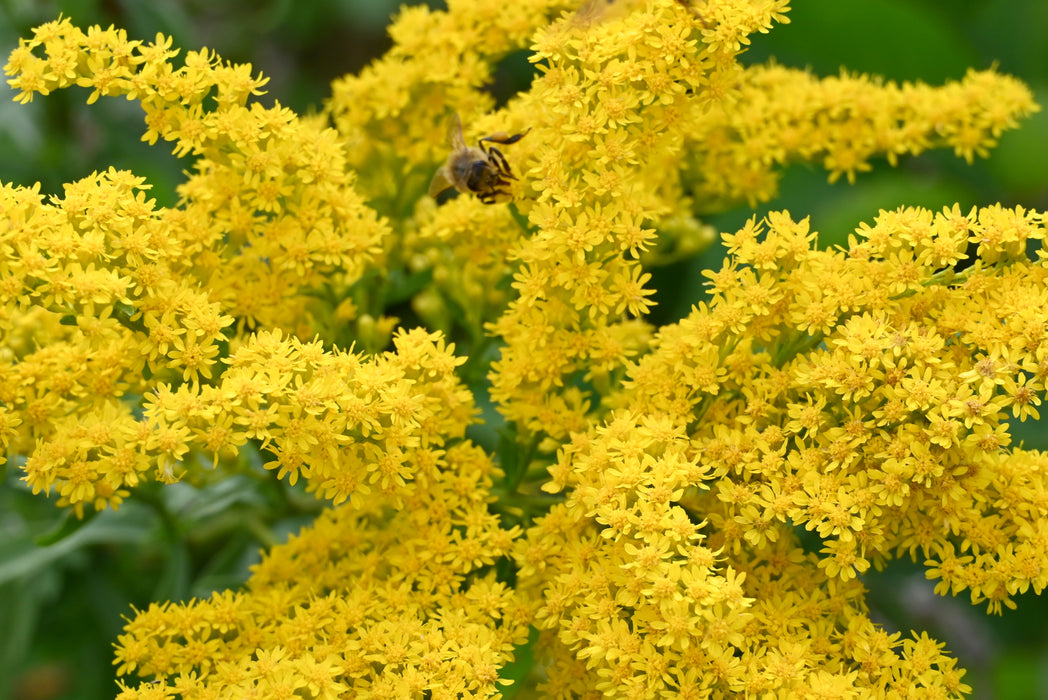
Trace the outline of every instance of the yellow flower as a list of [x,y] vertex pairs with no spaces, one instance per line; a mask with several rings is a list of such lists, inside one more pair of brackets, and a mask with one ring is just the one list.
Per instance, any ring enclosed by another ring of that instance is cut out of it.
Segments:
[[[771,199],[785,165],[810,161],[851,182],[875,161],[943,146],[970,160],[1036,108],[1026,87],[991,69],[938,88],[850,74],[821,79],[803,71],[738,62],[750,36],[785,20],[786,2],[642,0],[576,3],[528,0],[508,6],[478,2],[403,9],[391,29],[392,51],[357,75],[338,79],[321,114],[309,117],[252,102],[267,80],[206,50],[190,51],[179,66],[169,37],[142,43],[113,28],[82,31],[65,18],[41,26],[12,53],[5,70],[20,102],[74,84],[88,89],[88,101],[122,95],[142,105],[144,140],[193,159],[174,208],[158,208],[142,178],[114,169],[92,174],[47,201],[36,188],[0,186],[0,445],[24,462],[23,479],[78,514],[118,505],[149,480],[200,484],[263,468],[327,502],[313,524],[266,552],[243,591],[135,611],[117,645],[118,673],[144,679],[120,697],[493,697],[505,684],[499,673],[537,628],[548,696],[693,697],[724,695],[844,697],[966,693],[955,663],[926,635],[903,641],[870,622],[860,576],[900,555],[920,556],[940,592],[962,592],[997,613],[1019,593],[1048,587],[1048,456],[1010,446],[1009,417],[1036,417],[1048,373],[1045,263],[1028,251],[1044,241],[1045,215],[1018,207],[883,210],[837,250],[821,250],[809,220],[775,211],[723,236],[729,258],[706,276],[709,298],[676,324],[651,326],[653,265],[689,256],[713,239],[703,214]],[[525,134],[505,155],[512,202],[491,206],[465,196],[439,205],[424,194],[444,158],[447,117],[458,113],[467,144],[499,132]],[[497,111],[485,88],[498,60],[526,50],[539,76]],[[475,428],[480,413],[496,422],[496,438]]]

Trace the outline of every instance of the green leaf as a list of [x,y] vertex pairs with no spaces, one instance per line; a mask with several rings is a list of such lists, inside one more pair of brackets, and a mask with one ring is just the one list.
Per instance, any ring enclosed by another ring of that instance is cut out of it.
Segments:
[[37,537],[35,542],[38,546],[45,547],[55,544],[77,532],[97,517],[99,511],[89,511],[85,517],[81,518],[76,517],[72,512],[67,511],[56,527],[49,532]]
[[[136,508],[133,504],[125,504],[119,513],[107,511],[85,522],[71,522],[67,517],[60,527],[36,541],[26,530],[0,542],[0,584],[30,576],[57,563],[80,549],[97,544],[140,543],[147,537],[152,526],[151,513],[143,507]],[[39,541],[53,543],[40,545]]]
[[415,273],[406,274],[401,270],[391,270],[389,277],[389,284],[385,299],[387,305],[392,306],[411,299],[420,291],[432,281],[433,272],[428,268]]
[[0,626],[4,633],[0,637],[0,698],[11,698],[11,685],[25,670],[26,665],[25,660],[31,654],[33,638],[43,607],[47,602],[47,595],[41,595],[41,591],[50,592],[48,586],[41,587],[38,580],[0,583]]
[[168,499],[168,507],[173,511],[178,511],[180,519],[192,521],[204,521],[226,513],[235,506],[243,504],[258,506],[264,505],[265,501],[253,480],[241,475],[236,475],[208,485],[200,490],[182,484],[174,485],[183,487],[177,492],[177,498],[173,497],[176,493],[176,489],[171,489],[172,497]]
[[167,544],[169,548],[164,563],[164,567],[151,598],[153,600],[180,602],[188,600],[189,594],[191,574],[190,557],[187,545],[184,541],[174,541]]

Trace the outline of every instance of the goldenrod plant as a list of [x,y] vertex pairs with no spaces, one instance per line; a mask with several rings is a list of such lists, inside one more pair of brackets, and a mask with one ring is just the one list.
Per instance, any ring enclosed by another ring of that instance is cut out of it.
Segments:
[[[25,485],[81,519],[184,485],[269,477],[316,518],[287,539],[270,543],[244,586],[129,611],[114,650],[120,698],[445,698],[502,696],[557,698],[957,698],[971,691],[953,655],[924,630],[892,631],[871,619],[863,576],[900,558],[921,564],[941,595],[961,595],[994,614],[1048,585],[1048,455],[1012,443],[1010,425],[1037,416],[1048,376],[1048,294],[1043,212],[1000,206],[891,209],[856,225],[845,246],[823,247],[805,215],[777,210],[718,237],[707,216],[772,200],[786,165],[807,162],[851,183],[875,164],[943,148],[970,162],[1038,108],[1025,84],[990,67],[938,86],[739,62],[753,35],[789,21],[787,0],[521,0],[512,4],[460,0],[441,10],[405,6],[390,27],[393,48],[358,74],[336,79],[321,110],[303,116],[261,96],[267,79],[206,49],[181,53],[165,35],[139,41],[118,28],[80,27],[65,16],[38,27],[11,53],[5,69],[21,103],[78,85],[90,101],[125,97],[144,111],[142,139],[179,156],[186,170],[174,206],[157,206],[145,177],[113,167],[68,184],[60,195],[13,183],[0,187],[0,444]],[[705,273],[709,296],[677,323],[652,323],[653,269],[722,244],[727,260]],[[485,88],[500,60],[522,50],[538,72],[528,87],[499,105]],[[498,177],[449,199],[427,194],[461,123],[461,177]],[[480,421],[499,426],[497,441],[475,438]]]

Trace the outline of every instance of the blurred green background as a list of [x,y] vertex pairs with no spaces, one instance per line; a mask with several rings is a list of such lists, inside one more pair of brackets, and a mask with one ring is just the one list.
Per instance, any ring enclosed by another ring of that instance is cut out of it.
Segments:
[[[308,514],[289,508],[281,486],[265,479],[224,482],[198,491],[183,484],[143,494],[144,498],[98,517],[63,538],[64,516],[47,501],[20,488],[17,463],[8,463],[0,493],[0,700],[94,699],[114,696],[111,647],[131,606],[145,607],[152,600],[183,600],[241,583],[261,544],[279,540],[308,521]],[[208,46],[230,61],[249,62],[270,78],[267,95],[302,113],[321,104],[331,78],[360,68],[390,45],[384,29],[399,3],[385,0],[265,0],[251,3],[232,0],[0,0],[0,52],[6,54],[33,26],[63,14],[81,26],[117,24],[135,38],[150,39],[158,32],[170,34],[183,50]],[[755,39],[746,61],[776,60],[826,75],[846,69],[935,84],[962,76],[967,68],[996,66],[1027,81],[1044,105],[1048,101],[1048,4],[1042,0],[795,0],[790,23]],[[797,216],[810,215],[823,245],[841,244],[860,221],[871,221],[879,210],[914,204],[936,209],[957,202],[964,208],[998,202],[1048,210],[1048,112],[1042,112],[1005,135],[991,157],[971,165],[943,151],[905,160],[894,170],[885,163],[853,184],[827,184],[825,171],[809,166],[793,166],[784,177],[781,196],[756,213],[785,208]],[[159,204],[172,204],[183,166],[161,145],[150,148],[139,141],[142,119],[136,103],[108,99],[86,107],[86,90],[67,90],[18,106],[5,85],[0,90],[0,181],[29,185],[39,180],[45,193],[61,193],[61,185],[112,165],[148,177]],[[978,698],[1048,698],[1048,605],[1043,597],[1023,596],[1016,611],[991,619],[962,599],[935,598],[919,567],[901,563],[867,578],[876,617],[892,629],[929,629],[959,657]],[[712,249],[696,260],[659,269],[657,322],[674,321],[703,295],[698,267],[719,265],[720,250]],[[1048,425],[1043,421],[1015,426],[1015,437],[1031,447],[1048,448]],[[755,212],[740,209],[713,218],[717,230],[733,231]],[[526,64],[514,60],[512,70],[526,70]]]

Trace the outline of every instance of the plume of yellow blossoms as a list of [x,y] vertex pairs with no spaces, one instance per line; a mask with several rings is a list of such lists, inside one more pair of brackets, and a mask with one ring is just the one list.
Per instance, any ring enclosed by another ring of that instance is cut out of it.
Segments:
[[[827,79],[776,66],[743,67],[737,60],[751,36],[786,20],[786,0],[461,2],[444,11],[405,7],[390,30],[395,47],[359,75],[337,80],[323,115],[309,119],[247,101],[265,82],[203,50],[174,66],[170,40],[130,41],[117,29],[80,31],[67,19],[43,25],[12,54],[6,69],[23,101],[72,84],[138,101],[146,114],[146,141],[167,140],[192,166],[175,208],[157,209],[142,178],[112,170],[69,185],[61,198],[6,184],[0,191],[0,441],[9,457],[24,458],[24,480],[77,512],[115,507],[145,480],[206,482],[248,469],[245,454],[263,454],[266,469],[332,503],[310,528],[268,552],[243,590],[136,612],[116,645],[124,698],[301,697],[496,697],[508,682],[500,675],[529,638],[540,663],[528,684],[547,698],[956,697],[969,691],[954,660],[928,635],[888,633],[870,620],[860,575],[903,555],[924,562],[940,593],[965,593],[994,612],[1048,583],[1048,456],[1010,446],[1008,419],[1036,417],[1048,374],[1048,306],[1042,213],[1002,208],[889,211],[857,229],[846,250],[821,251],[806,222],[779,212],[724,237],[729,259],[708,277],[713,298],[677,324],[652,329],[648,264],[707,246],[713,235],[696,215],[771,199],[783,164],[809,160],[850,181],[872,161],[946,146],[970,161],[1037,106],[1022,83],[988,70],[938,88],[845,74]],[[510,205],[487,206],[465,195],[439,206],[424,194],[446,152],[446,124],[457,111],[470,141],[494,132],[528,133],[505,151],[517,176]],[[468,378],[489,369],[489,396],[505,422],[508,447],[493,456],[464,437],[477,412]],[[527,49],[539,77],[499,109],[483,89],[499,60]],[[378,352],[396,321],[383,313],[405,298],[429,329],[397,330],[391,351]],[[466,359],[444,338],[465,337]]]

